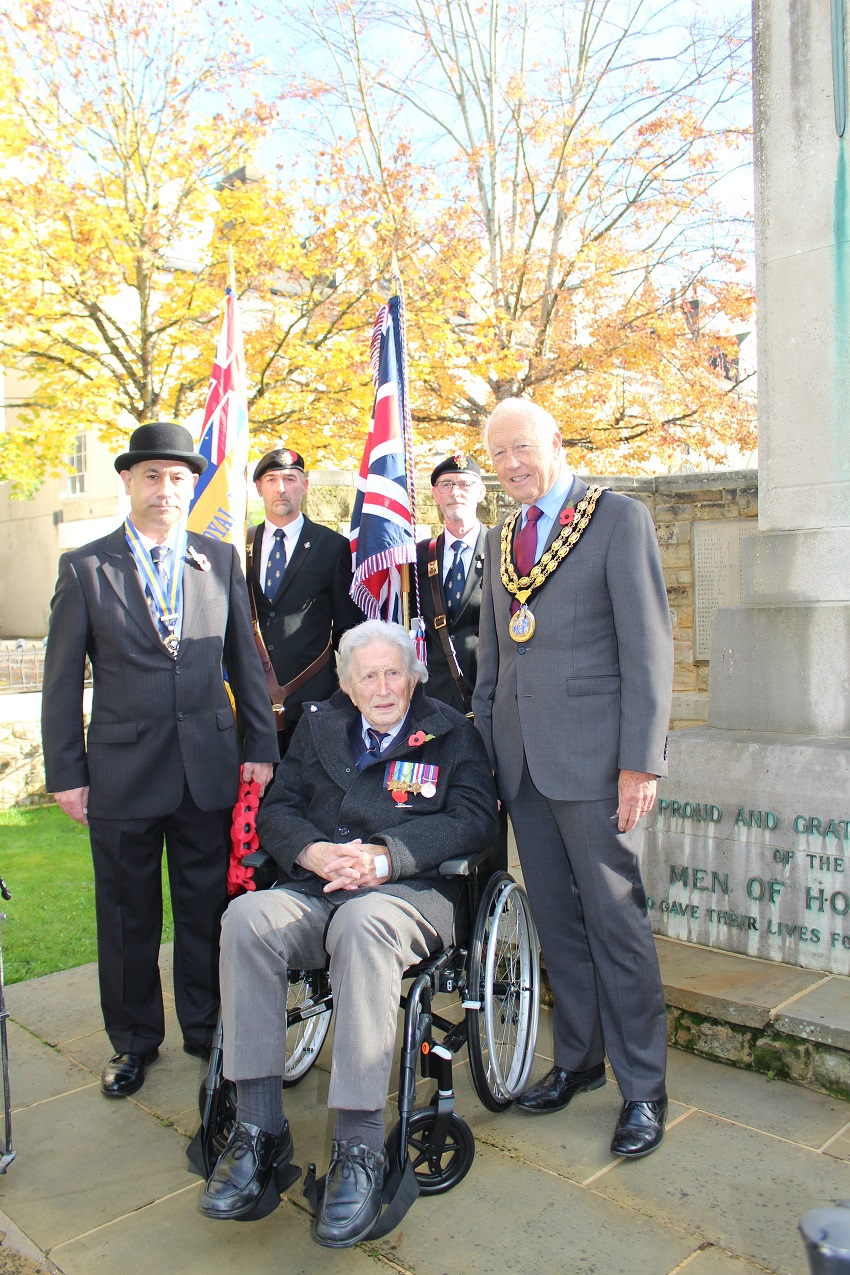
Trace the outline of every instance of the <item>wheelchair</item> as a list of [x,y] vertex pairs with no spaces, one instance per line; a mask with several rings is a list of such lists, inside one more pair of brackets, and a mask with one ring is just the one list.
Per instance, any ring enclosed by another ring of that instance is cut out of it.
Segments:
[[[437,1195],[452,1189],[467,1175],[474,1158],[474,1138],[468,1123],[456,1112],[452,1076],[453,1058],[467,1047],[472,1080],[481,1103],[492,1112],[505,1111],[527,1083],[534,1056],[539,1014],[540,966],[537,936],[525,890],[506,872],[488,872],[489,850],[445,861],[439,868],[441,877],[459,879],[461,886],[455,906],[454,943],[405,971],[401,1002],[404,1018],[398,1089],[398,1121],[387,1139],[388,1171],[383,1227],[370,1238],[387,1233],[399,1222],[416,1195]],[[284,1089],[298,1084],[315,1064],[331,1026],[333,999],[328,970],[289,970]],[[207,1072],[199,1092],[200,1127],[188,1151],[191,1166],[208,1179],[236,1121],[235,1085],[222,1076],[222,1029],[219,1021]],[[458,993],[464,1016],[456,1023],[434,1011],[433,998],[439,993]],[[425,1106],[415,1108],[417,1069],[436,1086]],[[242,860],[259,874],[274,862],[261,849]],[[310,1164],[304,1193],[315,1206],[315,1166]]]

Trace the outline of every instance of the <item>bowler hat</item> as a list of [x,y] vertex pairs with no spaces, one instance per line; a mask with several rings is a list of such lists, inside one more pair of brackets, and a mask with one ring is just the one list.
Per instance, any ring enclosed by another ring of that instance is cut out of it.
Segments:
[[460,452],[446,458],[435,467],[431,475],[431,485],[435,486],[442,475],[453,473],[469,473],[480,477],[481,471],[476,461],[464,453]]
[[280,448],[271,451],[264,455],[257,464],[253,473],[253,481],[257,481],[267,472],[274,470],[295,469],[305,473],[305,462],[303,457],[298,453],[290,449]]
[[189,430],[175,423],[159,421],[141,425],[132,434],[129,441],[129,450],[118,457],[114,463],[117,472],[128,470],[135,464],[150,460],[161,460],[183,463],[198,474],[202,474],[208,465],[207,459],[195,452],[193,437]]

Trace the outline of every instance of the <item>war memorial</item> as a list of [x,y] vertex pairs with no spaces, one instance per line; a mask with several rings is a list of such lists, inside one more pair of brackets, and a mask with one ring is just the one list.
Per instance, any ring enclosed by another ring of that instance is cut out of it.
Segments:
[[[672,938],[841,975],[850,969],[850,326],[850,190],[848,186],[844,29],[839,5],[834,5],[832,30],[827,6],[768,0],[756,7],[754,110],[756,138],[757,281],[759,308],[759,530],[740,538],[741,605],[718,610],[712,628],[708,725],[670,734],[668,779],[660,783],[658,805],[648,821],[643,866],[654,930]],[[695,556],[695,591],[711,586],[712,561]]]

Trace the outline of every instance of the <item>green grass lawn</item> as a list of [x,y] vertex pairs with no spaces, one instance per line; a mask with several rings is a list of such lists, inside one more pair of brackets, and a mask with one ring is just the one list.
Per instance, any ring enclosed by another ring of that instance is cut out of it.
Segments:
[[[0,811],[0,873],[14,896],[8,902],[0,901],[0,909],[7,917],[2,926],[2,948],[5,982],[9,984],[96,960],[95,902],[92,864],[87,829],[67,818],[56,806],[40,808]],[[163,886],[165,915],[163,941],[173,938],[167,883],[164,875]]]

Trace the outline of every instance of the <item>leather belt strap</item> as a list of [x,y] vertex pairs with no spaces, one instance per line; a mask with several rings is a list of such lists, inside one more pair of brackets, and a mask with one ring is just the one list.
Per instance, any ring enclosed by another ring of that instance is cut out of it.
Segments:
[[278,682],[261,631],[258,619],[251,574],[252,568],[254,535],[256,531],[256,527],[249,527],[246,546],[246,580],[252,619],[253,634],[255,643],[265,675],[273,713],[275,714],[278,732],[285,728],[284,713],[285,699],[299,690],[316,675],[329,661],[332,651],[332,642],[329,638],[327,645],[319,657],[293,679],[282,686]]
[[450,672],[460,692],[467,716],[471,716],[472,691],[465,679],[459,664],[453,642],[448,629],[439,579],[439,565],[437,555],[437,537],[430,539],[428,554],[428,575],[430,580],[435,613],[433,625],[439,640]]

